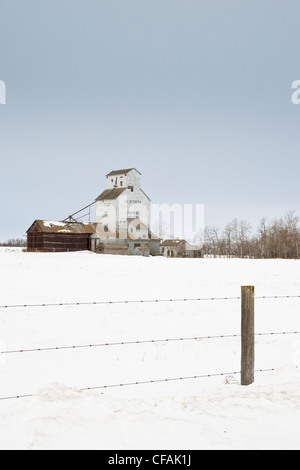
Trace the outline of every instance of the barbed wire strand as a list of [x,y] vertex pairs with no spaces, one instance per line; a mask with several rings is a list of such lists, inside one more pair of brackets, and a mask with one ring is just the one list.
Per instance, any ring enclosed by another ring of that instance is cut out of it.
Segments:
[[22,349],[16,350],[5,351],[1,351],[0,354],[11,354],[15,353],[36,352],[58,350],[70,349],[83,348],[104,347],[113,346],[134,345],[141,344],[150,344],[166,342],[194,341],[206,339],[229,338],[241,336],[236,334],[232,335],[223,335],[203,336],[191,337],[171,338],[161,339],[139,340],[129,341],[111,342],[91,344],[81,345],[66,346],[62,346],[43,348]]
[[[70,302],[50,303],[28,304],[2,305],[0,305],[0,309],[20,308],[39,307],[51,307],[74,306],[103,305],[124,304],[149,303],[177,302],[186,302],[209,301],[241,300],[240,296],[235,297],[215,297],[193,298],[164,299],[155,299],[133,300],[98,301],[84,302]],[[255,296],[255,299],[281,299],[296,298],[300,298],[300,295],[283,295],[281,296],[275,295],[273,296]]]
[[[197,379],[217,377],[224,376],[230,376],[240,374],[240,371],[235,371],[233,372],[228,372],[211,374],[180,377],[149,380],[132,382],[117,384],[101,385],[99,386],[85,387],[77,390],[80,391],[86,391],[115,388],[129,386],[150,384],[165,383],[173,381],[179,381]],[[24,398],[37,397],[37,394],[26,394],[22,395],[10,396],[4,397],[0,397],[0,401]],[[265,369],[256,370],[255,373],[262,372],[266,372],[275,371],[275,368],[271,368]]]
[[271,296],[255,296],[255,299],[279,299],[296,298],[300,298],[300,295],[285,295],[277,296],[279,295],[275,295]]
[[0,305],[0,309],[18,308],[41,307],[50,307],[73,306],[103,305],[124,304],[149,303],[184,302],[208,301],[221,300],[240,300],[242,297],[208,297],[206,298],[189,298],[167,299],[155,299],[133,300],[100,301],[82,302],[71,302],[51,303],[29,304],[4,305]]
[[[216,339],[237,338],[242,336],[239,334],[229,334],[227,335],[220,335],[200,336],[192,337],[170,338],[162,339],[140,340],[131,341],[111,342],[90,344],[80,345],[76,345],[60,346],[40,348],[22,349],[4,351],[0,351],[1,355],[8,354],[25,353],[40,352],[66,350],[82,349],[103,347],[122,346],[127,345],[150,344],[169,342],[169,343],[173,342],[196,341]],[[289,335],[300,334],[300,331],[290,331],[288,332],[274,332],[256,333],[255,336],[262,336],[285,335]]]

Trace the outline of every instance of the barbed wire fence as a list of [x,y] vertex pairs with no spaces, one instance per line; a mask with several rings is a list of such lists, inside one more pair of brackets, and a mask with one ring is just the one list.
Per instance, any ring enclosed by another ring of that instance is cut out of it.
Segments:
[[[167,343],[175,342],[196,341],[209,340],[216,339],[237,338],[241,338],[241,335],[237,334],[228,334],[224,335],[216,335],[202,336],[186,337],[176,338],[156,339],[142,340],[126,341],[112,342],[91,344],[75,345],[68,345],[48,347],[43,348],[19,349],[14,350],[0,351],[0,355],[10,354],[44,352],[64,350],[85,349],[97,348],[104,347],[121,346],[132,345],[144,344]],[[300,331],[285,331],[283,332],[269,332],[257,333],[254,335],[258,337],[263,336],[293,335],[300,334]]]
[[[96,301],[84,302],[80,301],[76,302],[45,303],[27,304],[16,304],[0,305],[0,309],[28,308],[41,307],[83,306],[102,305],[125,304],[133,304],[173,302],[187,302],[210,301],[214,301],[241,300],[241,296],[235,296],[231,297],[213,297],[191,298],[177,298],[155,299],[141,299],[105,301]],[[300,295],[274,295],[270,296],[255,296],[255,299],[281,299],[300,298]]]
[[[186,342],[233,338],[243,338],[244,333],[242,329],[241,334],[234,334],[214,335],[185,337],[150,339],[141,339],[129,341],[123,341],[68,345],[23,349],[17,349],[0,351],[0,356],[14,354],[37,353],[65,350],[86,349],[145,344]],[[225,297],[180,298],[158,299],[143,299],[104,301],[77,302],[44,303],[28,304],[30,303],[0,305],[0,310],[53,307],[70,307],[81,306],[104,305],[116,305],[156,303],[183,302],[222,301],[243,300],[243,290],[241,296]],[[138,385],[154,384],[197,379],[237,375],[242,373],[241,369],[238,371],[233,371],[199,375],[195,375],[129,382],[123,383],[111,384],[80,388],[79,391],[99,390]],[[299,335],[300,331],[278,331],[274,332],[267,332],[253,333],[253,343],[255,337],[287,335]],[[253,296],[252,301],[256,300],[271,299],[293,299],[300,298],[300,295],[271,295],[267,296]],[[11,396],[0,397],[0,401],[23,398],[27,398],[37,396],[33,393],[28,394],[19,394]],[[253,358],[250,358],[252,373],[268,372],[275,371],[275,368],[258,369],[254,370],[254,365]],[[243,307],[242,302],[242,312],[249,307],[249,304]],[[247,359],[249,367],[249,356]],[[241,362],[243,363],[243,357]]]

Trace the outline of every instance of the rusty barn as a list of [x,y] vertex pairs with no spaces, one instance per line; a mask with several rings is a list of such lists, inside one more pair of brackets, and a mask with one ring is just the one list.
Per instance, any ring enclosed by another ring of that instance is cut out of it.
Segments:
[[32,252],[38,251],[45,252],[58,252],[77,251],[90,250],[90,237],[95,231],[95,224],[90,223],[70,222],[47,221],[41,220],[36,220],[27,231],[27,251]]

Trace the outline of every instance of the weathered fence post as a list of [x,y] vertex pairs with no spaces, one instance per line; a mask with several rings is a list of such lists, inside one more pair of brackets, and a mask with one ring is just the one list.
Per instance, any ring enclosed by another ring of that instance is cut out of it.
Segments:
[[242,306],[241,318],[241,385],[251,385],[254,381],[255,346],[254,317],[254,286],[242,286],[241,291],[241,308]]

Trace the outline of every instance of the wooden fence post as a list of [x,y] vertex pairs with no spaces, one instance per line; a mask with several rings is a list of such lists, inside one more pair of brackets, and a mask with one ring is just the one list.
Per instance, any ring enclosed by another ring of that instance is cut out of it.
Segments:
[[241,385],[251,385],[254,381],[255,348],[254,315],[254,286],[242,286],[241,291],[242,309],[241,316]]

